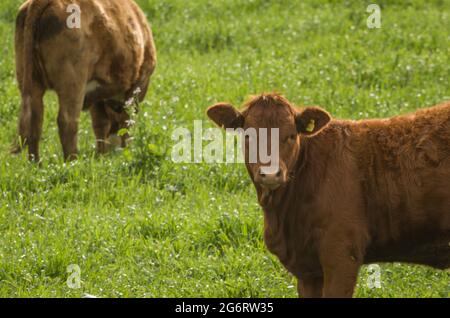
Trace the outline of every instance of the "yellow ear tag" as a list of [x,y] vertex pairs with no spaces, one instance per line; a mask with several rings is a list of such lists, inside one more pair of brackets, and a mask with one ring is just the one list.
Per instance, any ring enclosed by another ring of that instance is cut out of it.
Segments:
[[306,131],[311,133],[312,132],[314,131],[315,127],[315,120],[313,119],[311,119],[306,128]]

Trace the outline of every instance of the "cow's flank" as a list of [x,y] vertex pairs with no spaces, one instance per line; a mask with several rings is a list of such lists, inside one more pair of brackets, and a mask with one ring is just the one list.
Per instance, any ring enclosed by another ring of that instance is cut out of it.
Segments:
[[252,98],[240,112],[229,104],[217,104],[208,109],[208,116],[221,127],[279,128],[280,171],[273,175],[261,175],[260,164],[245,163],[256,189],[259,201],[264,211],[265,221],[264,239],[270,251],[277,255],[286,268],[297,277],[299,294],[308,297],[349,297],[353,295],[359,269],[362,264],[374,262],[405,262],[426,265],[441,269],[450,268],[450,102],[406,115],[391,118],[356,121],[331,119],[326,111],[318,107],[298,109],[282,96],[275,94],[264,94]]
[[115,1],[111,0],[78,0],[77,4],[81,11],[81,28],[68,28],[67,21],[70,15],[66,10],[74,2],[70,0],[28,0],[21,6],[16,21],[15,43],[16,61],[16,73],[22,99],[19,127],[19,140],[13,152],[19,152],[24,146],[28,146],[30,159],[39,160],[39,142],[41,135],[44,109],[43,100],[44,94],[49,88],[57,93],[59,103],[58,126],[65,159],[75,158],[77,151],[77,132],[80,113],[83,108],[90,110],[97,143],[98,152],[106,152],[108,138],[122,128],[127,128],[129,116],[123,106],[126,100],[132,97],[134,92],[139,89],[139,101],[145,97],[150,78],[156,66],[156,52],[151,31],[144,14],[132,0]]

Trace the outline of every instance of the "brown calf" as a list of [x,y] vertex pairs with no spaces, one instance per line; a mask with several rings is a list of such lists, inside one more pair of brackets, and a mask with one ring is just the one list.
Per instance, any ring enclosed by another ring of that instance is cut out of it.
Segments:
[[[151,31],[144,14],[132,0],[28,0],[21,6],[16,22],[15,44],[16,58],[16,73],[22,98],[19,126],[20,143],[13,152],[19,152],[23,145],[28,145],[31,160],[39,160],[39,142],[41,135],[44,109],[43,98],[46,89],[55,90],[59,100],[58,126],[65,159],[75,158],[77,151],[77,132],[80,113],[84,109],[90,109],[99,152],[105,152],[108,137],[126,126],[129,118],[123,106],[125,101],[139,88],[140,92],[138,97],[141,101],[145,96],[150,79],[156,64],[156,52]],[[77,11],[73,9],[73,4],[78,5],[80,26],[66,22],[76,18]]]
[[298,280],[298,294],[307,297],[349,297],[353,295],[359,269],[362,264],[374,262],[406,262],[426,265],[441,269],[450,268],[450,102],[395,118],[356,121],[332,119],[327,112],[317,107],[311,107],[300,110],[295,108],[284,98],[276,94],[265,94],[251,99],[241,112],[225,102],[210,107],[206,113],[219,126],[227,128],[279,128],[279,171],[272,174],[261,173],[261,163],[245,163],[257,191],[259,202],[264,211],[265,223],[264,239],[268,248]]

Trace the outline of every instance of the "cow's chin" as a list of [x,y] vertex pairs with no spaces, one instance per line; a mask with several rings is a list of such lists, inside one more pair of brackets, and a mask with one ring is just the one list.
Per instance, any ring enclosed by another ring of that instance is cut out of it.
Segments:
[[264,184],[260,186],[262,186],[262,187],[271,191],[273,191],[277,189],[281,186],[281,184],[265,185]]

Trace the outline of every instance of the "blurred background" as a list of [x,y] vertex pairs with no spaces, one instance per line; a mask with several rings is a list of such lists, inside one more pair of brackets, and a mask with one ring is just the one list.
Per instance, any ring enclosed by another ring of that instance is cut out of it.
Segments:
[[[82,115],[79,138],[80,160],[70,164],[63,164],[56,125],[57,103],[53,93],[47,93],[42,147],[42,167],[28,164],[26,156],[11,157],[7,151],[15,135],[20,101],[15,75],[13,43],[15,16],[22,1],[2,0],[0,6],[0,297],[78,297],[86,293],[102,297],[297,297],[296,284],[277,259],[268,252],[262,240],[262,212],[257,202],[255,193],[243,165],[174,164],[170,159],[172,131],[178,127],[192,128],[194,120],[204,120],[204,127],[212,127],[205,114],[206,108],[215,102],[226,101],[239,105],[251,94],[277,90],[297,105],[321,105],[335,117],[356,119],[391,116],[450,100],[450,0],[381,0],[374,2],[381,7],[381,28],[367,28],[369,1],[207,0],[137,0],[146,14],[153,30],[158,53],[158,65],[133,131],[134,141],[130,148],[96,158],[94,151],[95,142],[88,114]],[[368,269],[363,267],[356,292],[358,297],[449,297],[449,273],[416,266],[392,264],[381,266],[381,288],[368,288]],[[82,283],[80,288],[69,288],[67,268],[70,264],[80,265]]]

